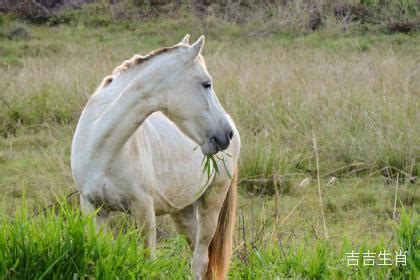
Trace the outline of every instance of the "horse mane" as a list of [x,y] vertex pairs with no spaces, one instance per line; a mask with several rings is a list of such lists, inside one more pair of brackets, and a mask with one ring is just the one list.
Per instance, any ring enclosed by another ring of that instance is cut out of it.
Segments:
[[109,75],[103,79],[103,80],[98,88],[98,89],[103,88],[109,85],[113,81],[114,77],[133,68],[134,67],[150,60],[158,55],[171,52],[182,47],[187,47],[186,45],[180,44],[175,46],[169,47],[160,48],[153,51],[144,56],[137,54],[136,54],[131,58],[125,61],[114,69],[111,75]]

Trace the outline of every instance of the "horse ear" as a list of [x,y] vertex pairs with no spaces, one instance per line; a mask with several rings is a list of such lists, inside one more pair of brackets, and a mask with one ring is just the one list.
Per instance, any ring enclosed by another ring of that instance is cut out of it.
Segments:
[[189,45],[189,41],[190,35],[188,34],[186,34],[179,44],[184,44]]
[[200,54],[204,44],[205,39],[204,35],[201,35],[198,40],[189,47],[189,51],[192,58],[193,59],[194,59]]

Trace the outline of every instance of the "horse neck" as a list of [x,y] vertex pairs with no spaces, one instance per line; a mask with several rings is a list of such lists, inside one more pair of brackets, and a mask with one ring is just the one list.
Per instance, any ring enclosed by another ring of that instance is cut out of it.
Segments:
[[163,80],[166,78],[162,74],[162,68],[157,65],[143,66],[139,65],[125,73],[120,73],[108,87],[99,90],[87,104],[84,114],[88,116],[84,123],[85,131],[90,134],[89,141],[89,152],[104,163],[113,158],[150,114],[161,109],[162,105],[160,96],[163,91]]

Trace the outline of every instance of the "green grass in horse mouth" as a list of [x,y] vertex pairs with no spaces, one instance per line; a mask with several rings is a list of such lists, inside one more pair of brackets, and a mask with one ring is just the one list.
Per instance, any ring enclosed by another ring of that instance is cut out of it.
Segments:
[[[207,173],[208,181],[212,176],[215,171],[216,176],[218,173],[219,175],[219,171],[216,160],[222,161],[223,165],[224,168],[229,178],[232,178],[231,174],[226,165],[226,163],[224,155],[226,155],[230,158],[232,156],[222,150],[220,155],[214,154],[208,155],[204,155],[202,162],[203,168],[203,174]],[[212,172],[212,168],[213,166],[213,170]]]
[[197,192],[197,198],[202,195],[202,194],[205,190],[206,187],[212,184],[215,178],[219,173],[219,168],[217,164],[217,160],[218,160],[223,162],[223,166],[229,178],[232,178],[231,172],[227,168],[225,159],[224,155],[230,157],[232,156],[222,150],[220,155],[215,154],[209,155],[204,155],[203,158],[202,162],[203,170],[203,174],[207,174],[207,179],[205,183],[201,189]]

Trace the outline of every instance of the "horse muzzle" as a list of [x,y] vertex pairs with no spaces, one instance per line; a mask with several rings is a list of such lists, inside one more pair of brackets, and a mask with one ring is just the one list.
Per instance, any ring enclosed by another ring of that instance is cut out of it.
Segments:
[[201,148],[203,153],[206,155],[216,154],[217,152],[225,150],[229,147],[230,143],[233,138],[234,134],[233,130],[229,126],[229,128],[225,130],[221,133],[217,133],[210,137],[208,139],[205,144]]

